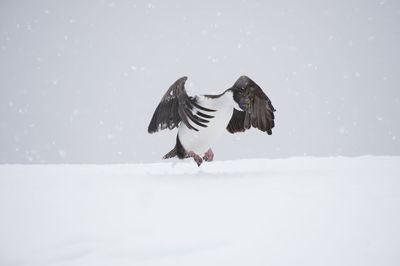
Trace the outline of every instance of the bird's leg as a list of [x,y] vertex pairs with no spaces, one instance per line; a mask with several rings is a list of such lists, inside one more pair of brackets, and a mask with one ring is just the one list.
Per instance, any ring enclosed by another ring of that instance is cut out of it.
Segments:
[[192,157],[195,161],[199,167],[202,163],[202,161],[203,161],[201,157],[192,151],[189,151],[191,152],[186,153],[185,157],[188,158]]
[[209,162],[213,161],[214,155],[214,154],[211,149],[211,147],[205,154],[203,158],[205,161]]

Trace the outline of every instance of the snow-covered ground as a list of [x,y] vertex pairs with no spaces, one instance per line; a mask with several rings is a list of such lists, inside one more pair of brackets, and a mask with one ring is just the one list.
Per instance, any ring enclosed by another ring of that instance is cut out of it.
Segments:
[[356,158],[324,158],[258,159],[207,163],[198,169],[192,161],[173,163],[117,165],[0,165],[0,265],[91,265],[95,266],[124,265],[231,265],[400,265],[400,157],[377,157],[368,156]]

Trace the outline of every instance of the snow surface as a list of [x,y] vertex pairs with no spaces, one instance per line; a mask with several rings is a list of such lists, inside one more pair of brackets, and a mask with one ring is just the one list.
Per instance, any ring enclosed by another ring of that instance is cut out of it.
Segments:
[[400,157],[377,157],[368,156],[355,158],[321,158],[259,159],[205,163],[200,169],[191,161],[172,163],[121,165],[0,165],[0,265],[202,265],[400,265]]

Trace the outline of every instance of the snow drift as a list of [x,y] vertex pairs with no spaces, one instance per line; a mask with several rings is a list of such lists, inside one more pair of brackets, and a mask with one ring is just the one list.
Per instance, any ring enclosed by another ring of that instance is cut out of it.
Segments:
[[257,159],[208,163],[199,168],[191,161],[173,163],[117,165],[0,165],[0,265],[236,265],[399,265],[400,229],[400,157],[368,157],[354,158],[325,158]]

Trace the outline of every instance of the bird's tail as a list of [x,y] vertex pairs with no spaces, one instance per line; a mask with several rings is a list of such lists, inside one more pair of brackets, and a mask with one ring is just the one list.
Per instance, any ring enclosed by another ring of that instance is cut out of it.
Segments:
[[163,156],[163,159],[167,159],[172,158],[176,156],[177,156],[177,152],[176,145],[170,152]]

